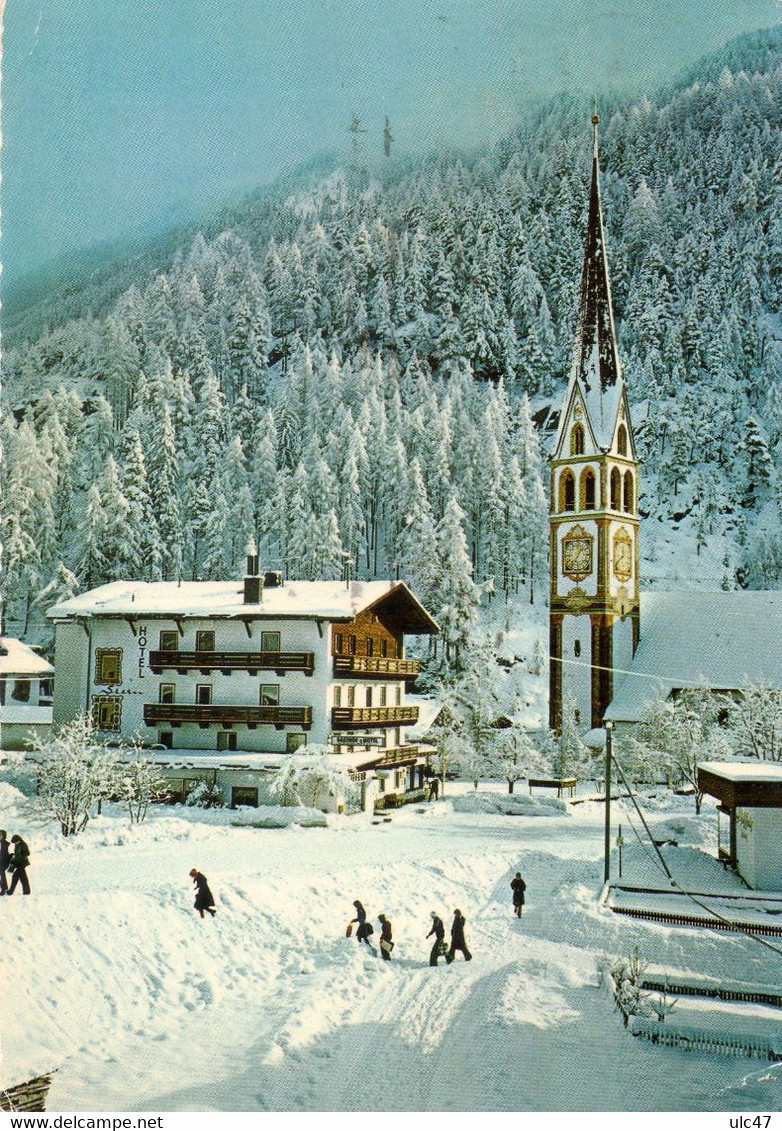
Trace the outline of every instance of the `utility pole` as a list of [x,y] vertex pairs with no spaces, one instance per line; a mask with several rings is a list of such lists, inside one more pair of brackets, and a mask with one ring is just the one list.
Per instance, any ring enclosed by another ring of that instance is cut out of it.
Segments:
[[609,720],[604,722],[606,738],[605,747],[605,814],[604,837],[604,882],[608,882],[610,875],[610,819],[611,785],[612,739],[613,723]]

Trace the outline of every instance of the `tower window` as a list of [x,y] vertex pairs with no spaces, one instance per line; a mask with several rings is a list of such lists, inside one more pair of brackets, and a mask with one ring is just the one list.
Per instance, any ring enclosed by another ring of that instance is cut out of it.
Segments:
[[571,430],[570,439],[570,455],[580,455],[584,453],[584,431],[583,427],[580,423],[576,423]]
[[560,477],[560,511],[575,511],[575,478],[573,474],[570,470],[565,470]]
[[626,456],[628,448],[627,437],[627,431],[624,424],[620,424],[618,429],[617,438],[617,448],[619,455]]
[[632,513],[634,510],[634,492],[633,477],[631,471],[626,471],[624,477],[624,491],[623,508],[625,512]]
[[621,476],[618,468],[613,468],[611,472],[610,483],[610,505],[613,510],[621,510]]
[[581,479],[581,510],[595,510],[596,481],[594,473],[591,468],[586,468],[582,474]]
[[581,654],[581,643],[579,639],[574,640],[574,655],[577,659]]

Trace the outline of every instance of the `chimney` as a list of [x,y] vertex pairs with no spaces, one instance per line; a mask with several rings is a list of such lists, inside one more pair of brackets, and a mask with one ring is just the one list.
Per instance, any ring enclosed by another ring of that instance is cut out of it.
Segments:
[[246,551],[247,558],[246,573],[244,580],[244,604],[260,604],[262,597],[263,583],[258,571],[259,562],[258,553],[254,540],[251,536]]

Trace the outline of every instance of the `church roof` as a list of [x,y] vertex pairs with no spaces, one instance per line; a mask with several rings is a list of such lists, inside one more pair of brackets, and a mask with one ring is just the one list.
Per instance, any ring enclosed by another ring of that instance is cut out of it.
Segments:
[[574,385],[580,389],[596,442],[603,449],[611,444],[623,388],[618,354],[603,224],[600,188],[597,126],[599,119],[595,115],[592,120],[594,129],[592,172],[585,251],[581,277],[578,320],[573,359],[565,411],[561,418],[560,433],[568,417],[567,408],[572,400]]
[[626,674],[617,673],[616,693],[605,713],[606,720],[636,722],[642,719],[645,710],[659,695],[666,699],[675,689],[706,688],[716,690],[736,690],[751,682],[761,681],[782,688],[782,651],[778,645],[782,634],[782,591],[720,591],[653,592],[642,594],[640,614],[641,641]]

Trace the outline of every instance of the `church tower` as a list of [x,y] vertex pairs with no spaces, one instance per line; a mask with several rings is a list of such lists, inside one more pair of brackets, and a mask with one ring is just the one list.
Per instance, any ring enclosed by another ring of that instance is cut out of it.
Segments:
[[573,363],[551,462],[550,533],[550,727],[561,728],[563,700],[573,697],[581,732],[601,726],[603,714],[614,693],[614,669],[626,669],[639,641],[638,464],[626,390],[619,365],[603,228],[599,175],[597,126],[600,118],[592,117],[594,136],[589,213]]

